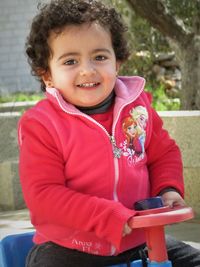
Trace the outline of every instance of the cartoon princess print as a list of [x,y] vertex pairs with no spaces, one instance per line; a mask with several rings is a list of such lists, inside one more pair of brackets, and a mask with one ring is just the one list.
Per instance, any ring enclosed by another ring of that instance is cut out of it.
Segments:
[[127,157],[128,163],[130,165],[139,161],[144,158],[144,154],[145,150],[144,147],[146,136],[146,131],[145,131],[147,123],[148,118],[148,114],[146,109],[142,106],[138,106],[134,108],[129,112],[130,116],[127,117],[123,120],[122,127],[125,137],[126,140],[121,145],[123,153],[123,155]]
[[125,118],[123,122],[123,130],[125,134],[127,142],[127,147],[134,150],[137,155],[138,153],[138,155],[142,153],[142,150],[139,141],[139,137],[141,132],[140,131],[140,127],[138,127],[137,123],[134,119],[129,116],[130,117]]
[[145,131],[147,123],[148,117],[148,113],[145,107],[141,106],[136,106],[138,107],[133,108],[130,112],[131,117],[137,122],[138,127],[140,127],[141,131],[139,138],[140,143],[142,147],[142,153],[146,152],[145,151],[144,145],[145,143],[146,135],[146,131]]

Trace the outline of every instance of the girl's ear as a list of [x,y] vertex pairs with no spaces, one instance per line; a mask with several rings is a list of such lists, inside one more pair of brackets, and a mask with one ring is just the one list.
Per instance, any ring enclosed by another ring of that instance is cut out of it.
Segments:
[[47,71],[45,73],[41,75],[41,77],[43,81],[47,88],[48,87],[53,87],[53,84],[50,73],[51,72]]

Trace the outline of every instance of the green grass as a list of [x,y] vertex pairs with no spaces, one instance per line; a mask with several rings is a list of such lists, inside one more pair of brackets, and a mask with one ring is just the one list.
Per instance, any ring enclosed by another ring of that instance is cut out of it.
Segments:
[[44,97],[42,93],[16,93],[8,95],[0,96],[0,103],[12,102],[16,102],[31,101],[37,101],[43,98]]

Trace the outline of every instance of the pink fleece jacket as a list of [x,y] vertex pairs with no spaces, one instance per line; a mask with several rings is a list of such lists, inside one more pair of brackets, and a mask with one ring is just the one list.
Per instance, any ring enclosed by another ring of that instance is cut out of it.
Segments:
[[24,196],[27,206],[30,211],[31,220],[36,230],[34,241],[38,243],[52,241],[63,246],[98,255],[116,255],[124,251],[139,245],[145,241],[143,229],[133,230],[130,235],[122,237],[123,228],[128,219],[137,213],[133,209],[133,204],[137,201],[148,197],[157,195],[161,190],[167,187],[175,187],[183,196],[183,182],[181,156],[178,147],[162,127],[162,122],[158,115],[151,107],[147,94],[143,90],[145,82],[143,78],[137,77],[118,77],[115,88],[116,97],[113,111],[112,134],[110,135],[103,125],[90,116],[84,114],[70,104],[66,102],[55,88],[47,88],[47,99],[40,101],[37,105],[25,112],[20,121],[18,126],[20,153],[20,177]]

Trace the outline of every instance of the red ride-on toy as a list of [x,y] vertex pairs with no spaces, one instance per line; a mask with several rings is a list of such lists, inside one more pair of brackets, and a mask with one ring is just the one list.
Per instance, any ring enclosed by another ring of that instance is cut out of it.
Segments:
[[[148,267],[172,267],[172,263],[168,259],[166,246],[165,239],[165,235],[164,226],[185,221],[191,219],[194,215],[191,207],[182,207],[172,208],[165,206],[163,206],[161,197],[154,197],[156,198],[151,198],[140,201],[135,204],[135,209],[139,209],[138,215],[132,217],[128,225],[134,229],[139,228],[144,228],[146,235],[146,243],[148,251],[148,259],[146,263]],[[142,260],[138,260],[131,263],[131,267],[142,267]],[[119,265],[118,267],[126,266],[124,265]]]

